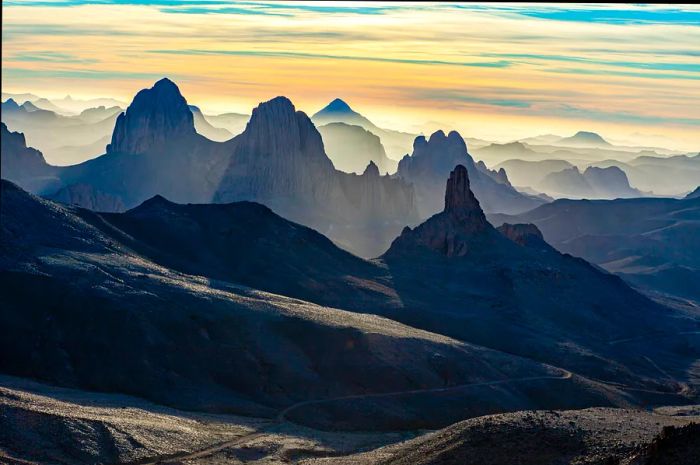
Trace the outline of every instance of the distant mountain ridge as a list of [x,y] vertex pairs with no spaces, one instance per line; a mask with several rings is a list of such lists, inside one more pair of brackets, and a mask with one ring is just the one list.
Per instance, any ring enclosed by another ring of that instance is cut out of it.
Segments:
[[416,137],[412,155],[406,155],[399,163],[396,175],[414,184],[416,190],[417,204],[421,218],[427,218],[441,209],[444,193],[442,182],[459,163],[467,168],[474,191],[488,212],[513,212],[527,210],[543,203],[540,199],[520,193],[507,182],[507,175],[504,179],[499,179],[497,173],[490,172],[485,166],[476,164],[467,150],[466,144],[459,133],[452,131],[447,135],[442,131],[435,131],[428,140],[422,136]]
[[[165,78],[151,88],[140,91],[126,111],[116,118],[112,138],[105,155],[74,166],[53,169],[59,182],[35,191],[73,204],[88,200],[86,207],[109,211],[119,204],[129,209],[157,193],[179,202],[198,202],[248,200],[261,201],[290,218],[328,233],[336,241],[364,256],[375,256],[382,252],[404,225],[417,221],[413,188],[400,179],[373,175],[369,172],[359,176],[337,171],[325,153],[321,136],[306,115],[297,111],[288,99],[280,97],[261,104],[253,113],[243,133],[223,143],[214,142],[197,133],[192,112],[176,85]],[[108,199],[105,205],[94,205],[95,199]],[[80,189],[71,189],[70,185],[80,185]],[[89,195],[85,186],[92,186]]]
[[576,166],[546,175],[535,187],[542,189],[546,192],[559,197],[596,199],[601,198],[623,198],[638,197],[642,195],[640,191],[631,187],[624,171],[616,166],[612,166],[604,168],[588,167],[582,174]]
[[313,115],[311,119],[317,126],[321,126],[338,122],[362,127],[380,138],[388,156],[393,159],[398,161],[409,151],[414,139],[417,135],[404,132],[380,128],[373,123],[368,119],[359,113],[354,111],[346,102],[339,98],[336,98],[325,107]]

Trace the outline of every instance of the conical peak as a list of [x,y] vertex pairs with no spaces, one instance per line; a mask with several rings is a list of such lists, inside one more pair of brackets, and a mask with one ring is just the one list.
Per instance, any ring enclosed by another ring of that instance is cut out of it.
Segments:
[[346,102],[339,98],[336,98],[326,106],[323,110],[333,112],[351,112],[353,111],[349,105]]
[[372,176],[376,177],[380,176],[379,167],[374,163],[371,159],[363,173],[363,176]]
[[475,212],[484,215],[478,201],[470,189],[470,185],[467,168],[461,164],[456,166],[450,174],[447,183],[445,197],[445,212],[453,216],[462,217]]

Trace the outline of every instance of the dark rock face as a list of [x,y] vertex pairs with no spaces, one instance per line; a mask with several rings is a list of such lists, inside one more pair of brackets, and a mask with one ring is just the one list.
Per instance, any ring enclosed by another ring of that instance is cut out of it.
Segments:
[[251,119],[244,132],[232,140],[233,152],[214,200],[220,202],[252,200],[264,203],[280,214],[325,233],[354,252],[367,257],[380,254],[404,225],[417,220],[412,187],[403,180],[380,176],[376,164],[371,164],[361,176],[337,171],[325,153],[321,136],[304,112],[296,111],[291,101],[282,96],[261,104],[253,111]]
[[507,238],[519,245],[524,246],[547,246],[542,234],[536,225],[530,223],[526,224],[514,224],[504,223],[496,229]]
[[216,202],[228,202],[238,200],[254,200],[272,203],[273,208],[279,203],[297,200],[332,200],[340,194],[332,182],[335,172],[332,163],[325,155],[321,137],[307,116],[302,112],[297,112],[291,102],[286,97],[278,97],[255,107],[245,131],[234,139],[235,143],[229,164],[215,198]]
[[107,147],[107,153],[121,153],[138,154],[146,152],[153,148],[163,145],[173,139],[195,133],[193,117],[185,99],[181,95],[177,86],[170,79],[164,78],[156,83],[152,88],[141,90],[136,96],[126,112],[120,115],[117,119],[111,142]]
[[447,183],[445,197],[444,210],[413,230],[406,228],[394,242],[386,255],[390,256],[405,253],[410,249],[425,247],[449,257],[466,255],[471,249],[471,244],[480,239],[486,239],[492,235],[493,229],[487,221],[478,201],[471,190],[467,170],[463,165],[457,165],[451,173]]
[[405,156],[399,163],[397,174],[415,185],[417,201],[420,216],[424,219],[441,210],[442,200],[442,183],[456,165],[460,164],[467,168],[471,182],[471,187],[479,198],[487,211],[512,212],[520,212],[540,205],[543,201],[518,193],[507,181],[507,177],[491,171],[484,166],[480,168],[468,153],[466,144],[459,133],[452,131],[447,135],[442,131],[436,131],[428,140],[423,136],[417,137],[414,142],[413,154]]

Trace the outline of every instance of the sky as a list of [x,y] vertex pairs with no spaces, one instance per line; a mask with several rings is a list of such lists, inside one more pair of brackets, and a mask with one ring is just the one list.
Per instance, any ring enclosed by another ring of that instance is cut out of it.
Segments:
[[2,0],[2,92],[29,92],[48,97],[112,97],[129,102],[136,92],[166,75],[177,83],[189,103],[197,105],[206,113],[249,112],[260,102],[284,94],[301,110],[311,114],[338,96],[379,126],[428,133],[438,129],[458,129],[463,136],[502,141],[543,134],[569,135],[579,130],[595,131],[613,141],[697,151],[700,144],[700,7],[696,5],[613,5],[335,2],[331,3],[144,0]]

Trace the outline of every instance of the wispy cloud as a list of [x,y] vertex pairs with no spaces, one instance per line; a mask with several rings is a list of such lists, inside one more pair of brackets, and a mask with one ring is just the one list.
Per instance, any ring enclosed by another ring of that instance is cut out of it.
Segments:
[[375,118],[408,128],[426,121],[452,121],[482,135],[503,134],[504,130],[528,132],[569,132],[579,126],[595,127],[598,122],[625,134],[666,131],[668,136],[684,139],[689,147],[700,144],[697,121],[700,98],[700,6],[640,5],[421,3],[186,0],[7,0],[3,1],[2,53],[3,88],[47,93],[104,94],[126,99],[164,75],[177,80],[188,99],[206,109],[247,111],[259,101],[281,94],[291,97],[299,108],[315,110],[336,96],[349,98]]
[[501,68],[509,66],[510,62],[506,60],[490,61],[451,61],[427,59],[393,58],[388,58],[376,56],[360,56],[327,54],[296,52],[276,51],[254,50],[218,50],[214,49],[210,50],[196,49],[173,49],[169,50],[164,49],[160,50],[148,50],[147,53],[178,55],[222,55],[243,56],[266,57],[302,58],[342,60],[365,61],[422,65],[436,65],[457,66],[476,67]]

